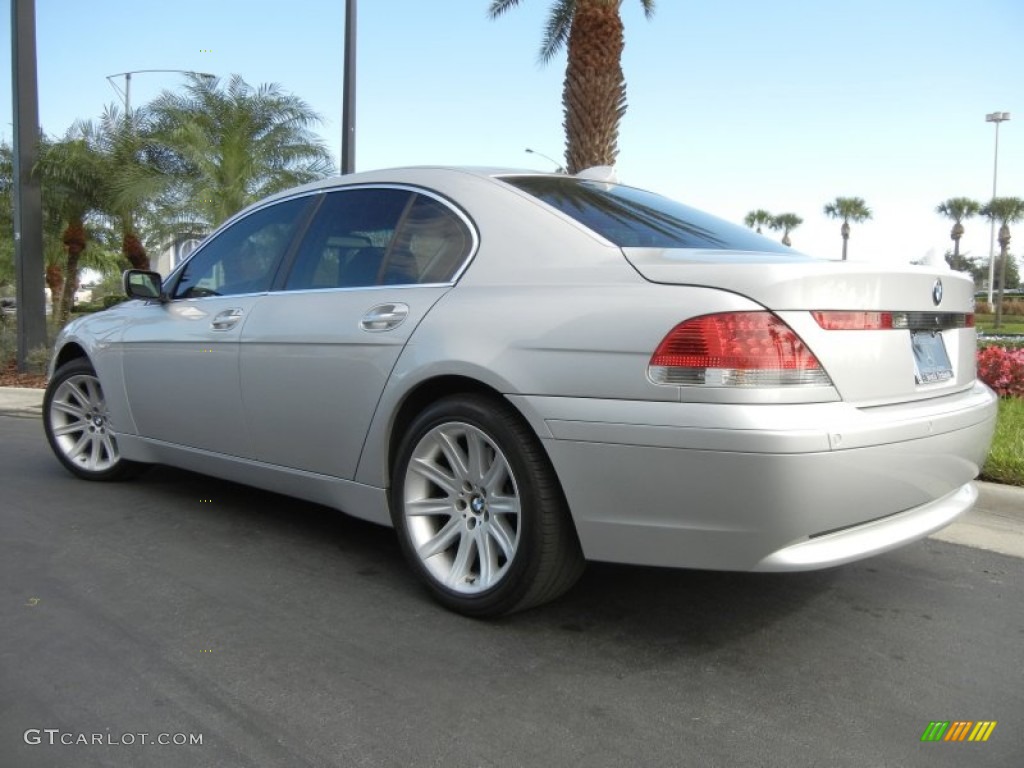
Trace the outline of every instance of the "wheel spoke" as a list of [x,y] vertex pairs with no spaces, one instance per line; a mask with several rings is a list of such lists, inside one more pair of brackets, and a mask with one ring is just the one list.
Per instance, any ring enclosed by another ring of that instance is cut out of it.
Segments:
[[461,533],[461,524],[458,518],[453,516],[438,532],[418,547],[417,552],[421,559],[425,560],[447,550]]
[[75,433],[83,431],[86,427],[86,422],[82,421],[76,421],[64,424],[58,427],[53,427],[53,434],[56,436],[61,436]]
[[442,469],[432,462],[426,459],[420,459],[418,458],[413,460],[410,466],[410,470],[414,471],[439,487],[449,495],[454,495],[458,493],[458,482],[453,478],[444,473]]
[[490,586],[496,575],[496,560],[490,540],[486,534],[478,536],[475,541],[479,562],[479,570],[481,586],[485,587]]
[[83,388],[89,405],[95,408],[101,408],[103,404],[103,398],[95,379],[88,378],[83,381]]
[[84,408],[69,402],[59,401],[55,399],[52,404],[53,409],[61,413],[73,416],[79,419],[84,419],[86,412]]
[[487,528],[487,532],[497,545],[506,560],[511,560],[515,550],[514,538],[515,534],[512,530],[507,521],[502,518],[492,514],[492,517]]
[[[474,483],[480,483],[484,473],[484,463],[485,445],[483,435],[478,433],[470,433],[467,438],[468,450],[469,478]],[[501,460],[495,455],[495,464]]]
[[453,511],[453,507],[450,499],[442,499],[427,498],[406,502],[405,512],[409,516],[426,516],[451,515]]
[[437,443],[455,474],[456,480],[465,480],[470,479],[470,471],[459,447],[449,432],[445,431],[440,431],[437,436]]
[[88,462],[89,469],[96,469],[100,464],[102,456],[102,443],[98,435],[93,435],[91,439],[90,454]]
[[508,468],[504,460],[499,456],[495,455],[494,461],[481,478],[480,483],[491,495],[498,495],[508,476]]
[[116,458],[116,448],[114,440],[110,434],[104,433],[101,438],[102,445],[104,449],[106,458],[109,462]]
[[497,516],[518,516],[520,511],[520,506],[518,497],[508,496],[490,496],[488,499],[488,507],[492,515]]
[[463,535],[459,544],[456,556],[448,575],[447,582],[450,587],[455,587],[466,584],[469,575],[473,560],[473,554],[476,547],[476,542],[471,536]]
[[89,446],[90,440],[90,436],[88,432],[83,432],[82,434],[73,446],[67,451],[67,456],[72,459],[77,459],[79,455]]

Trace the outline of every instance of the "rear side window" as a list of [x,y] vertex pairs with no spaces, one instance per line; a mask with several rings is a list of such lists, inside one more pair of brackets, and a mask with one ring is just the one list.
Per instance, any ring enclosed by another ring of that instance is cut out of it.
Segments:
[[452,209],[432,197],[406,189],[365,187],[330,192],[317,212],[298,250],[294,264],[285,284],[285,290],[299,290],[441,283],[450,281],[472,251],[473,239],[468,227]]
[[503,181],[540,199],[620,247],[688,248],[793,253],[791,249],[739,226],[651,192],[616,184],[579,179],[567,176],[504,176]]

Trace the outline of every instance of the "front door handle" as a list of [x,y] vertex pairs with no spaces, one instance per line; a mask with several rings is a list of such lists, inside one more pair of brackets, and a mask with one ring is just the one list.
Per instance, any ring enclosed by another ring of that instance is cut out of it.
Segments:
[[409,313],[409,306],[403,303],[376,305],[365,314],[360,322],[360,328],[367,331],[387,331],[398,327],[405,320]]
[[221,312],[216,315],[211,324],[212,330],[219,331],[231,330],[241,319],[243,315],[243,310],[239,308],[233,308]]

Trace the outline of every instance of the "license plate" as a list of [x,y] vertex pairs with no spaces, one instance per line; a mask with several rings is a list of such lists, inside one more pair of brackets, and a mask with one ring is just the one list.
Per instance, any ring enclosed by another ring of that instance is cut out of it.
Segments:
[[911,332],[911,339],[915,363],[915,375],[917,383],[922,384],[940,383],[952,379],[953,375],[951,364],[945,347],[943,338],[940,333],[929,331]]

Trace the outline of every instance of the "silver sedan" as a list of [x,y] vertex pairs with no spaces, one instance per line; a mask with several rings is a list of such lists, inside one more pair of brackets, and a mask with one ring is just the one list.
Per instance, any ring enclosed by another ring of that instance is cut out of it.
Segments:
[[299,188],[249,207],[217,230],[164,280],[154,272],[128,271],[124,282],[132,301],[68,324],[57,341],[44,408],[45,431],[58,459],[78,477],[114,479],[153,463],[172,465],[307,499],[394,528],[410,564],[440,603],[471,616],[493,616],[543,603],[570,588],[588,560],[709,569],[788,571],[837,565],[895,548],[943,527],[970,508],[994,427],[996,398],[976,377],[972,282],[958,274],[933,268],[821,261],[653,193],[597,179],[482,169],[414,168],[348,175]]

